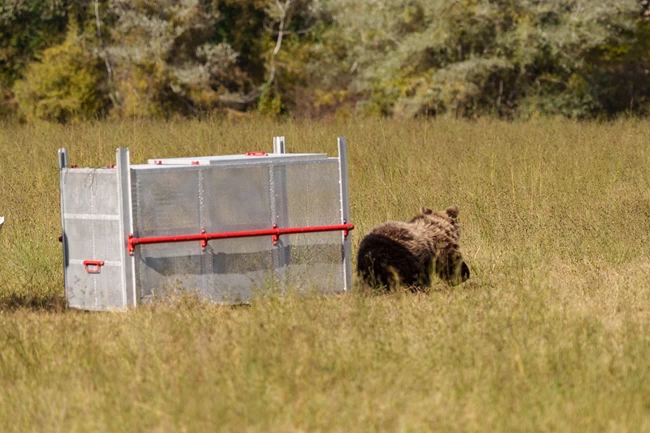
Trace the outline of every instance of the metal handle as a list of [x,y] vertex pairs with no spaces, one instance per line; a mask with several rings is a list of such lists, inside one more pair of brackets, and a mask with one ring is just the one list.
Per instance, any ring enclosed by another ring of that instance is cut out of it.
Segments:
[[82,262],[87,273],[95,274],[100,273],[100,268],[104,265],[104,261],[100,260],[86,260]]

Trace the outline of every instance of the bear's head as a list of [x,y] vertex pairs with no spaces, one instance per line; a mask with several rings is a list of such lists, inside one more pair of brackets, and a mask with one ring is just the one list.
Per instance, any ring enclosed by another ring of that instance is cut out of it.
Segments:
[[410,222],[422,226],[426,235],[435,245],[436,254],[432,265],[437,275],[442,279],[453,285],[459,284],[470,278],[470,270],[463,258],[459,248],[460,232],[460,225],[458,221],[459,208],[456,204],[443,211],[434,211],[428,208],[420,208],[420,214],[414,217]]

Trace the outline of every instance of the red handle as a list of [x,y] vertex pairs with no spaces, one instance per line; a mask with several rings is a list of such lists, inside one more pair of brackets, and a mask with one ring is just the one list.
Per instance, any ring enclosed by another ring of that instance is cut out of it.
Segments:
[[268,155],[264,152],[258,152],[250,151],[246,153],[246,156],[265,156]]
[[89,273],[95,274],[100,273],[100,268],[104,265],[104,261],[100,260],[85,260],[83,263],[86,272]]

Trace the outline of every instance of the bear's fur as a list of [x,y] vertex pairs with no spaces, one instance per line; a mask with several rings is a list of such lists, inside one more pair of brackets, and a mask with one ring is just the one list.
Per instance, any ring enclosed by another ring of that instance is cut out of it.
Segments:
[[470,271],[459,250],[460,228],[458,221],[458,208],[455,204],[444,211],[435,212],[430,209],[422,208],[420,213],[408,222],[389,221],[373,228],[363,239],[360,245],[357,258],[357,272],[362,279],[372,287],[382,286],[391,289],[400,284],[409,287],[412,291],[431,286],[431,275],[434,271],[439,277],[453,285],[466,281],[470,276]]

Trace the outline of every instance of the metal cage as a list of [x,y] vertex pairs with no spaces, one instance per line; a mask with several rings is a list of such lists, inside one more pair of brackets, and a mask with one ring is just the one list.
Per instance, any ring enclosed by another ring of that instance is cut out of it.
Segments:
[[175,291],[194,292],[204,299],[225,303],[247,302],[257,293],[265,294],[271,288],[282,290],[289,288],[322,292],[338,292],[351,290],[350,231],[355,227],[350,223],[345,138],[338,138],[338,158],[322,154],[286,154],[284,137],[274,137],[274,153],[253,152],[237,155],[160,159],[150,159],[147,164],[130,165],[128,149],[117,149],[116,165],[104,168],[79,168],[69,165],[67,149],[59,149],[60,182],[65,292],[69,307],[91,310],[125,309]]

